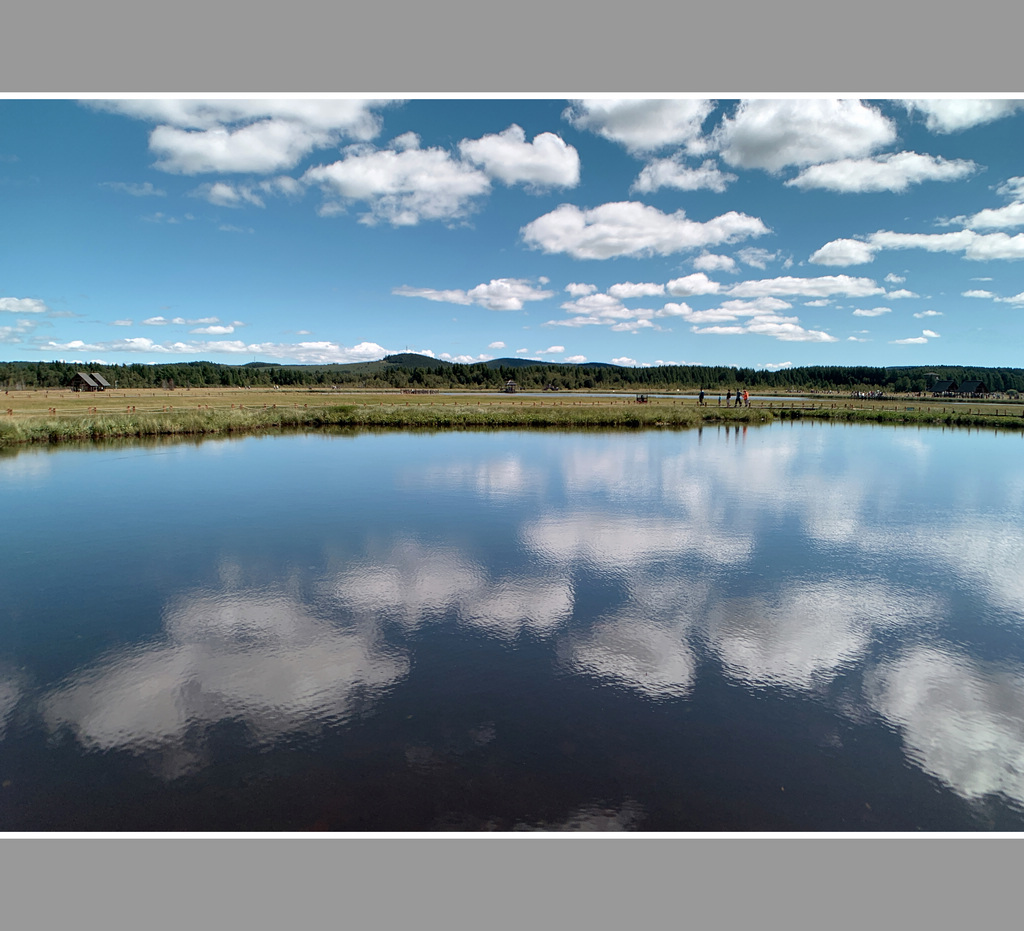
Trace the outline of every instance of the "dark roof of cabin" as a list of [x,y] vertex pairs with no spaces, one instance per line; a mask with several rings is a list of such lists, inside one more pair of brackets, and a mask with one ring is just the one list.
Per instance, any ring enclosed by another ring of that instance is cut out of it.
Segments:
[[99,385],[103,387],[110,387],[110,383],[100,374],[93,372],[91,375],[94,381]]
[[964,393],[975,393],[979,392],[987,393],[987,388],[983,382],[978,380],[972,380],[961,383],[959,390]]
[[77,372],[76,376],[80,378],[88,385],[92,387],[99,387],[93,376],[87,373],[83,372]]
[[954,391],[958,389],[955,380],[942,380],[940,381],[935,381],[932,386],[931,390],[934,392],[939,392]]

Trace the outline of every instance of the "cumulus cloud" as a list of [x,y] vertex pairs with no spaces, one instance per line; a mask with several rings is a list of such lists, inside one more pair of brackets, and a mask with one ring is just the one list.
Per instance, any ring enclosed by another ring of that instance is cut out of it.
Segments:
[[767,233],[768,229],[759,219],[732,211],[705,222],[688,220],[682,210],[669,215],[639,202],[616,202],[585,210],[569,204],[564,204],[526,225],[520,230],[527,245],[551,253],[566,253],[578,258],[604,259],[619,256],[669,255],[677,252],[717,245]]
[[810,263],[834,266],[847,266],[872,262],[874,258],[874,250],[865,242],[849,239],[839,239],[827,243],[812,254],[809,259]]
[[519,126],[514,124],[500,134],[487,135],[475,140],[462,140],[459,144],[460,153],[464,159],[482,167],[486,173],[508,185],[523,183],[533,188],[574,187],[580,182],[580,160],[576,149],[562,140],[558,135],[548,132],[538,134],[531,143],[526,142],[525,131]]
[[893,299],[918,298],[920,295],[907,289],[898,289],[890,292],[887,292],[886,297]]
[[582,364],[587,361],[587,357],[583,355],[574,355],[565,357],[564,362],[571,364]]
[[927,128],[932,131],[946,134],[956,132],[1012,115],[1022,106],[1023,101],[1008,99],[960,99],[939,100],[905,100],[904,105],[909,113],[919,112],[924,115]]
[[729,288],[726,293],[738,297],[754,297],[768,295],[806,295],[814,297],[824,297],[836,294],[852,297],[865,297],[884,293],[884,289],[878,286],[872,279],[851,277],[844,275],[803,278],[788,276],[742,282]]
[[382,220],[394,226],[416,225],[422,220],[452,220],[463,216],[471,210],[473,198],[489,193],[490,183],[486,174],[453,158],[442,148],[421,149],[407,140],[400,149],[377,150],[362,146],[351,147],[343,160],[309,169],[303,176],[303,182],[319,184],[327,196],[340,198],[341,202],[328,202],[323,212],[330,214],[344,210],[343,201],[367,201],[371,210],[360,218],[362,223],[373,224]]
[[702,123],[714,107],[713,101],[698,99],[585,99],[574,101],[562,114],[576,129],[591,131],[609,140],[621,144],[633,153],[653,151],[668,146],[685,146],[700,140]]
[[884,279],[887,283],[894,284],[901,284],[905,282],[907,278],[892,273],[888,273]]
[[665,293],[665,286],[661,284],[624,282],[612,285],[608,290],[608,294],[615,298],[622,299],[661,295]]
[[188,175],[213,172],[267,173],[289,169],[312,150],[332,145],[333,135],[329,132],[313,130],[300,124],[276,120],[265,120],[232,130],[221,127],[200,131],[184,130],[169,126],[157,126],[150,135],[150,149],[159,157],[153,167],[168,172]]
[[583,296],[591,294],[598,290],[596,286],[592,284],[582,283],[571,283],[565,287],[565,291],[574,296]]
[[1024,291],[1010,297],[998,297],[994,298],[995,302],[1003,303],[1020,304],[1024,303]]
[[672,157],[655,160],[647,164],[632,185],[631,190],[643,193],[650,193],[665,188],[689,191],[705,189],[720,193],[724,191],[729,183],[736,180],[737,176],[721,171],[714,160],[705,160],[699,167],[693,168],[685,165],[682,156],[678,153]]
[[2,297],[0,300],[0,312],[9,312],[19,314],[37,314],[50,312],[50,308],[41,300],[30,298],[24,298]]
[[928,338],[924,336],[919,337],[907,338],[902,339],[891,340],[890,343],[898,345],[903,345],[924,344],[928,342]]
[[712,135],[713,143],[729,166],[744,168],[757,168],[776,173],[789,166],[799,167],[867,155],[892,143],[896,137],[895,126],[876,109],[856,100],[839,99],[769,100],[741,100],[732,116],[725,117]]
[[910,185],[930,181],[954,181],[968,176],[979,168],[973,161],[960,159],[950,160],[939,157],[904,151],[869,158],[845,159],[810,166],[784,184],[805,190],[816,188],[845,193],[880,192],[904,192]]
[[442,290],[404,286],[393,289],[393,293],[400,296],[419,297],[429,300],[464,305],[476,304],[491,310],[521,310],[525,302],[542,300],[552,297],[555,292],[537,288],[525,279],[493,279],[488,283],[478,285],[468,291],[456,289]]
[[871,261],[878,251],[917,248],[932,252],[962,253],[964,258],[975,261],[999,259],[1011,260],[1024,258],[1024,233],[1013,236],[1001,232],[984,234],[965,229],[960,231],[944,233],[904,233],[882,230],[868,236],[864,242],[853,240],[837,240],[827,243],[811,256],[810,261],[820,264],[840,265],[859,264]]
[[[330,341],[313,341],[290,344],[272,343],[247,343],[241,340],[203,340],[160,343],[145,337],[129,337],[119,340],[89,343],[79,340],[64,342],[50,341],[39,347],[45,351],[80,352],[122,352],[160,355],[202,356],[215,353],[242,356],[251,356],[308,364],[342,363],[379,360],[390,352],[376,343],[364,342],[349,348]],[[428,350],[416,350],[422,354],[433,355]]]
[[994,259],[1024,259],[1024,234],[1018,234],[1012,237],[1004,233],[978,234],[969,229],[959,232],[931,234],[900,233],[880,230],[869,237],[869,243],[875,250],[920,248],[930,252],[960,252],[968,259],[978,261]]
[[935,316],[941,316],[943,313],[933,310],[926,310],[912,315],[916,318],[923,318]]
[[488,349],[502,349],[506,348],[506,344],[501,341],[496,341],[488,344]]
[[693,266],[700,271],[708,272],[719,271],[734,271],[736,267],[736,263],[731,257],[724,255],[719,255],[705,252],[693,260]]
[[299,99],[256,100],[137,100],[84,101],[85,106],[157,123],[150,136],[150,149],[159,157],[154,167],[173,173],[189,174],[230,171],[265,173],[289,168],[314,149],[337,145],[344,138],[366,141],[380,133],[380,117],[373,110],[389,103],[385,101],[346,99],[303,100]]
[[885,307],[876,307],[869,309],[856,309],[852,312],[854,316],[873,317],[880,316],[891,312],[891,308]]
[[1015,202],[1001,208],[985,209],[975,214],[967,220],[965,225],[971,228],[1010,228],[1024,225],[1024,202]]
[[666,286],[669,294],[676,297],[718,293],[722,287],[719,283],[710,279],[702,271],[690,275],[670,280]]

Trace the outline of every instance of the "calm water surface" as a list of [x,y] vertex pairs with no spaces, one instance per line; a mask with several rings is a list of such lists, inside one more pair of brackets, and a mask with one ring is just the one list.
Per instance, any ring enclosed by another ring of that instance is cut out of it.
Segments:
[[681,432],[563,434],[542,432],[269,436],[189,444],[23,452],[0,460],[0,831],[412,831],[477,830],[802,831],[1024,830],[1024,438],[1006,433],[798,424]]

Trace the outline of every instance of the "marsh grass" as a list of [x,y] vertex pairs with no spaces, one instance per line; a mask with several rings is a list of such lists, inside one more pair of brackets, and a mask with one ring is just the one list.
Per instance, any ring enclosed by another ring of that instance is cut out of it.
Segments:
[[[45,396],[20,399],[12,414],[0,417],[0,447],[133,438],[223,436],[292,429],[416,429],[439,430],[480,429],[684,429],[717,424],[761,425],[776,420],[812,419],[825,422],[994,427],[1024,430],[1020,410],[950,409],[936,406],[911,408],[787,402],[783,398],[748,408],[698,407],[693,398],[652,398],[647,404],[637,404],[632,398],[571,395],[560,399],[498,396],[404,396],[398,393],[337,395],[228,393],[191,394],[189,406],[172,407],[165,393],[137,394],[101,399]],[[121,407],[127,399],[134,403],[127,409]]]

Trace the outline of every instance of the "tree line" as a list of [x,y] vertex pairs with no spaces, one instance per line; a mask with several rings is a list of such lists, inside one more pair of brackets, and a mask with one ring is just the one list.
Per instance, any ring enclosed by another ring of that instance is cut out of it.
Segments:
[[281,365],[254,363],[238,366],[201,361],[159,364],[87,365],[59,362],[0,362],[0,387],[9,390],[69,387],[77,371],[99,372],[115,388],[298,387],[321,389],[336,387],[378,389],[501,390],[511,379],[520,390],[670,391],[703,389],[712,394],[740,387],[757,391],[926,393],[935,379],[981,380],[991,392],[1024,392],[1024,369],[953,366],[910,367],[828,366],[802,366],[773,371],[742,367],[702,366],[625,367],[609,365],[515,364],[487,363],[463,364],[442,362],[417,364],[386,359],[380,362],[345,365]]

